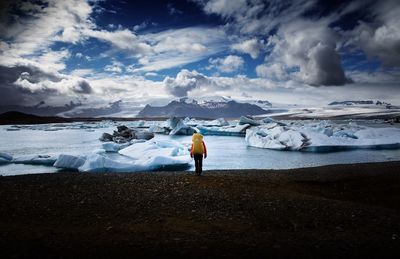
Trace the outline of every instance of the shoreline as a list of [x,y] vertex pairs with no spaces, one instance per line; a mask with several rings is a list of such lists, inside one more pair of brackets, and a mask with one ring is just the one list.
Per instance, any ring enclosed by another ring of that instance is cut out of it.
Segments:
[[0,177],[0,212],[0,238],[1,254],[3,258],[14,257],[99,257],[108,256],[129,257],[134,256],[157,257],[264,257],[268,256],[279,257],[394,257],[400,255],[400,162],[392,162],[331,165],[319,167],[279,170],[220,170],[204,171],[204,176],[198,177],[189,172],[107,173],[98,174],[74,173],[37,174]]

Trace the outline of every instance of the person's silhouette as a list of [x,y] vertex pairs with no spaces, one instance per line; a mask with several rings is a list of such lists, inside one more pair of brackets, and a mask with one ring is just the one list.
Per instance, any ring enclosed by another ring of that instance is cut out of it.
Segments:
[[191,148],[190,155],[193,159],[194,156],[195,166],[195,170],[197,175],[200,176],[202,172],[202,166],[203,154],[205,159],[207,156],[207,151],[206,146],[203,140],[203,136],[199,133],[194,133],[192,137],[192,144]]

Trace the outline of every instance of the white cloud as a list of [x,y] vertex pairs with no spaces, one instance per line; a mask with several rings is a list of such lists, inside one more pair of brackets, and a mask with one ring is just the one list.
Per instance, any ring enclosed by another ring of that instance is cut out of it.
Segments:
[[146,28],[148,26],[148,22],[146,21],[145,21],[140,24],[135,25],[133,28],[134,31],[139,31]]
[[172,95],[180,97],[185,96],[195,96],[193,97],[209,96],[211,92],[214,95],[219,95],[223,96],[229,95],[233,97],[242,98],[244,92],[248,92],[266,94],[268,90],[274,89],[279,86],[276,82],[271,81],[267,79],[258,78],[254,79],[247,78],[246,76],[240,75],[233,77],[229,77],[207,76],[196,71],[190,71],[183,68],[176,76],[175,78],[167,76],[163,82],[167,91],[169,91]]
[[356,27],[352,33],[354,36],[352,40],[355,44],[359,46],[366,52],[368,56],[373,58],[376,57],[386,66],[395,67],[400,67],[400,21],[399,17],[400,11],[400,1],[394,0],[386,0],[384,1],[378,1],[372,5],[371,10],[375,18],[371,23],[364,22],[360,22],[359,26]]
[[153,72],[148,72],[144,75],[147,77],[151,77],[158,76],[158,74]]
[[42,68],[46,67],[48,71],[49,70],[53,70],[51,69],[58,71],[64,70],[67,66],[63,62],[71,56],[71,55],[69,51],[65,49],[64,50],[56,51],[49,51],[40,56],[37,57],[32,60],[35,60],[40,64]]
[[281,81],[288,80],[289,76],[285,68],[282,64],[278,63],[272,63],[274,64],[267,65],[263,64],[256,67],[256,72],[259,77],[269,78],[269,79]]
[[134,57],[140,57],[148,54],[152,52],[151,46],[144,42],[141,42],[133,32],[127,29],[113,31],[101,30],[93,30],[89,29],[84,31],[84,35],[94,38],[110,43],[116,48],[121,51],[124,51],[125,53]]
[[97,72],[96,71],[92,69],[76,69],[71,72],[72,77],[73,76],[82,77],[90,75],[92,75]]
[[282,25],[276,36],[270,36],[268,44],[273,47],[272,54],[266,58],[268,61],[266,66],[271,66],[277,62],[283,64],[288,68],[296,68],[300,69],[297,73],[293,73],[295,79],[308,84],[317,86],[324,85],[342,85],[350,81],[345,76],[344,72],[341,66],[341,61],[336,49],[339,38],[338,34],[327,26],[323,21],[316,22],[308,20],[301,20],[299,19],[288,24]]
[[254,59],[256,59],[259,55],[263,47],[263,42],[260,41],[256,39],[249,39],[232,45],[232,49],[235,50],[239,51],[239,52],[248,54]]
[[142,59],[139,60],[142,66],[135,68],[133,72],[139,72],[158,71],[164,69],[180,66],[195,62],[220,52],[226,50],[228,46],[227,37],[224,31],[218,28],[192,27],[187,28],[170,30],[154,33],[147,34],[139,36],[141,40],[151,45],[153,51],[147,55]]
[[85,55],[83,55],[83,54],[79,52],[75,54],[76,57],[82,59],[86,59],[84,60],[90,61],[91,59],[89,56]]
[[118,73],[122,73],[124,68],[124,66],[121,62],[114,60],[113,59],[112,64],[105,66],[104,70],[108,72]]
[[5,29],[12,41],[10,50],[14,56],[29,55],[47,48],[53,43],[57,41],[76,43],[81,40],[81,30],[93,27],[89,17],[92,11],[91,6],[85,1],[72,0],[68,1],[48,1],[47,6],[43,7],[31,8],[34,13],[32,17],[24,19],[21,18],[14,21],[11,27],[6,27]]
[[241,57],[233,55],[229,55],[224,58],[218,58],[212,59],[212,57],[209,61],[210,65],[208,68],[210,68],[208,69],[215,68],[222,72],[228,73],[236,71],[243,67],[244,63],[244,61]]
[[238,0],[234,1],[226,0],[211,0],[207,1],[203,0],[193,0],[201,5],[206,13],[211,14],[216,14],[230,21],[229,25],[232,25],[240,34],[251,35],[255,34],[266,35],[274,28],[282,24],[287,23],[298,17],[316,4],[317,0],[295,0],[282,2],[281,0],[271,0],[267,2],[262,0]]

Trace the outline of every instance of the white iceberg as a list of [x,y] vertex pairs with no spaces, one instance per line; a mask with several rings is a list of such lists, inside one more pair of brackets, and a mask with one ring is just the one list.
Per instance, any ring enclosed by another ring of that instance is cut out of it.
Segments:
[[169,128],[157,125],[151,125],[148,130],[153,133],[158,134],[169,134],[170,130]]
[[253,127],[246,130],[246,134],[245,139],[248,145],[255,147],[272,149],[283,150],[299,150],[305,146],[307,142],[307,139],[304,135],[297,131],[280,126],[270,128],[268,127]]
[[90,154],[86,159],[83,165],[77,169],[81,172],[91,172],[95,173],[110,172],[132,172],[138,169],[141,170],[141,169],[137,167],[134,160],[126,162],[122,162],[115,159],[111,159],[103,155],[99,154]]
[[11,161],[13,159],[12,155],[7,154],[2,152],[0,152],[0,158],[6,160]]
[[5,164],[11,163],[13,158],[11,155],[4,153],[0,152],[0,165]]
[[174,128],[170,131],[169,135],[192,135],[195,131],[192,127],[188,126],[181,120],[179,120],[179,121]]
[[197,123],[200,125],[205,126],[228,126],[230,125],[228,121],[227,121],[223,118],[219,118],[211,121],[205,121],[201,123]]
[[23,155],[25,156],[21,156],[13,158],[12,163],[19,164],[41,165],[43,165],[52,166],[55,162],[57,159],[57,157],[56,156],[48,155]]
[[296,122],[289,126],[282,126],[271,124],[254,127],[247,130],[245,138],[247,145],[262,148],[282,150],[297,150],[315,152],[327,152],[356,149],[391,149],[400,148],[400,128],[380,128],[361,126],[354,124],[343,125],[337,124],[332,124],[326,121],[320,122],[308,122],[310,123]]
[[257,120],[250,116],[241,116],[239,120],[239,123],[240,125],[249,124],[252,126],[258,126],[262,124],[262,122]]
[[233,136],[244,136],[246,133],[246,129],[250,127],[250,125],[249,124],[245,124],[243,125],[229,126],[217,127],[213,127],[197,126],[197,128],[200,132],[201,134],[206,135],[214,135]]
[[132,144],[130,143],[122,143],[122,144],[111,142],[107,142],[102,144],[102,149],[104,149],[106,153],[107,152],[117,152],[122,149],[127,147]]
[[86,159],[86,157],[84,156],[75,156],[71,155],[61,154],[56,161],[53,166],[59,168],[72,169],[76,170],[85,163]]
[[127,172],[150,171],[167,169],[188,167],[191,160],[188,149],[184,146],[174,141],[154,141],[150,140],[142,143],[135,143],[128,147],[121,149],[118,153],[121,155],[110,158],[103,154],[92,154],[87,157],[83,165],[78,168],[79,171],[84,172]]

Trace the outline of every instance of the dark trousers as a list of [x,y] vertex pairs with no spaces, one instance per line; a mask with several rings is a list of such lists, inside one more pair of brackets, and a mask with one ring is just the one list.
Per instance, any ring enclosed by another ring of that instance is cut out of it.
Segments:
[[202,165],[203,155],[201,154],[196,154],[194,155],[195,167],[196,173],[197,175],[201,175],[202,171]]

